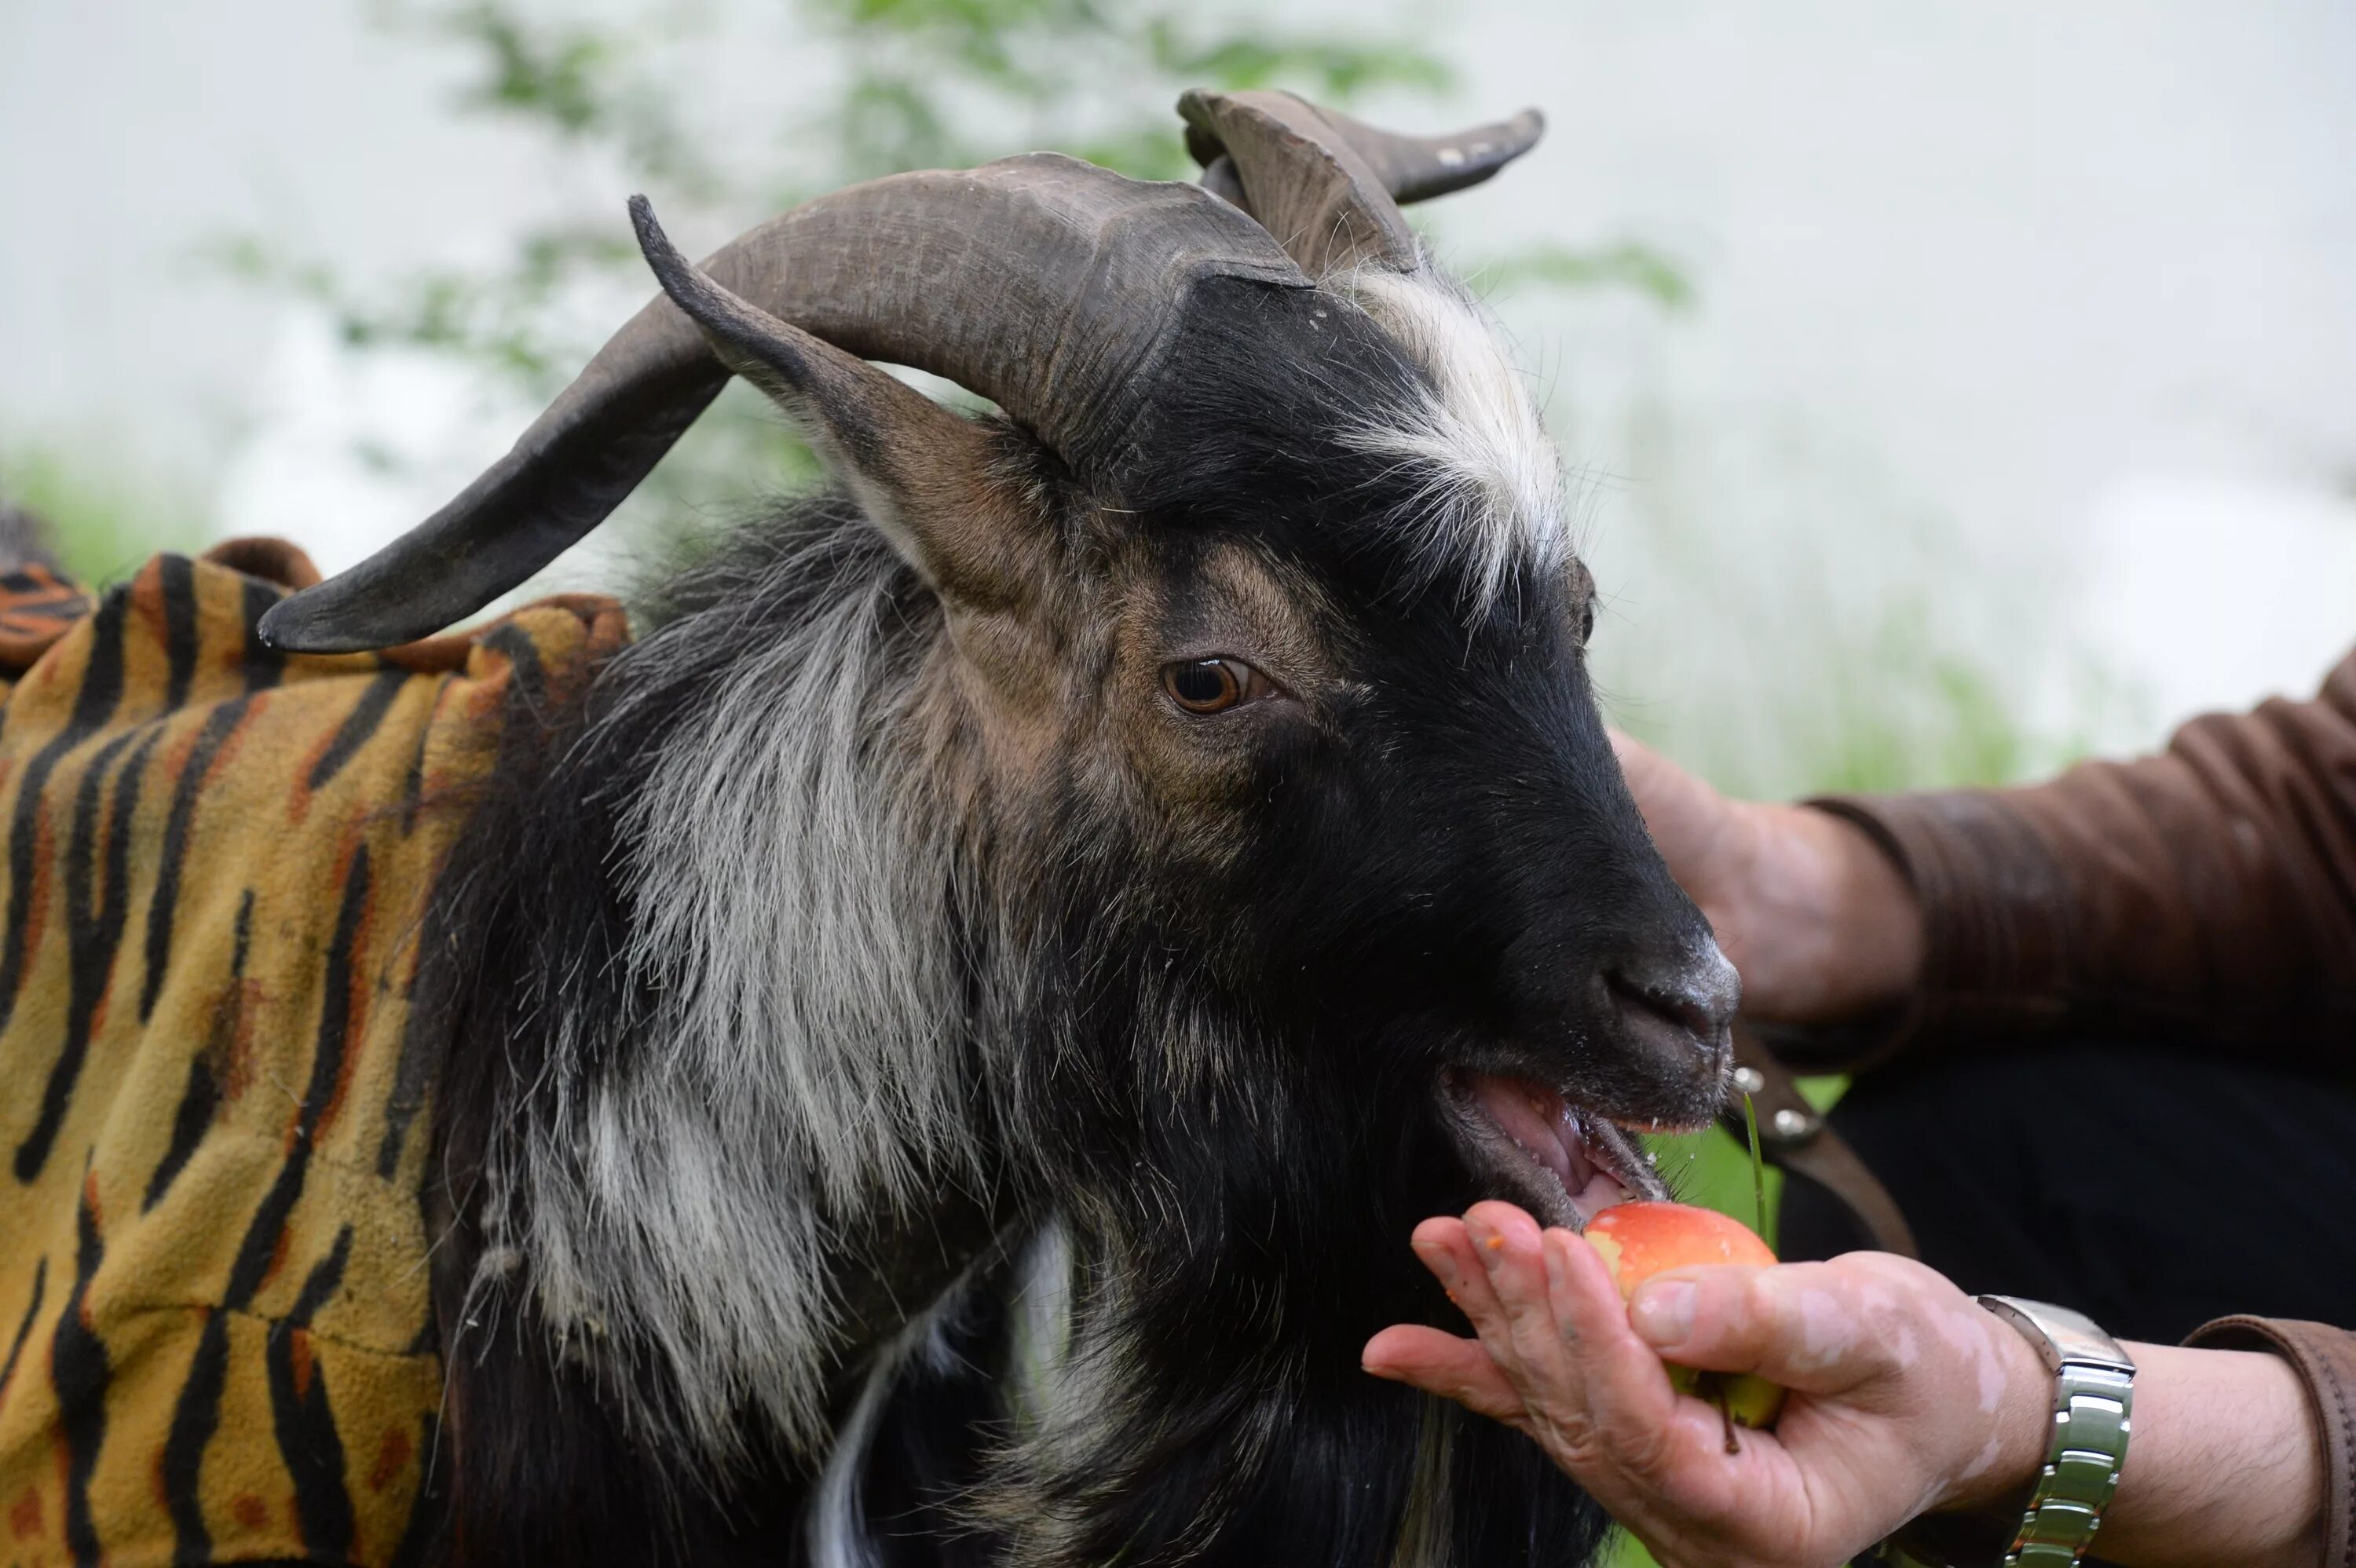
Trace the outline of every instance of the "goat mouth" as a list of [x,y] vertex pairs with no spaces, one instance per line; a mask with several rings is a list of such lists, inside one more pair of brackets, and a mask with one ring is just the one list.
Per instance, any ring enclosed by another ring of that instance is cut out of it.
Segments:
[[1489,1072],[1451,1068],[1441,1076],[1442,1100],[1475,1175],[1505,1190],[1496,1194],[1523,1204],[1542,1225],[1581,1230],[1601,1210],[1628,1200],[1666,1198],[1666,1186],[1628,1130],[1574,1103],[1563,1093],[1533,1080]]

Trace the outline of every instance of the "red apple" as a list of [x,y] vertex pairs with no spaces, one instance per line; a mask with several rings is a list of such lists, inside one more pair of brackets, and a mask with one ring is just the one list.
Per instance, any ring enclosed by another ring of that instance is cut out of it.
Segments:
[[[1768,1245],[1741,1222],[1714,1211],[1660,1201],[1633,1201],[1603,1210],[1591,1220],[1583,1234],[1607,1264],[1624,1300],[1631,1299],[1641,1284],[1664,1271],[1690,1266],[1720,1264],[1771,1265],[1777,1261]],[[1717,1405],[1732,1423],[1755,1429],[1771,1427],[1783,1406],[1784,1389],[1755,1375],[1698,1371],[1672,1364],[1669,1369],[1674,1387]]]

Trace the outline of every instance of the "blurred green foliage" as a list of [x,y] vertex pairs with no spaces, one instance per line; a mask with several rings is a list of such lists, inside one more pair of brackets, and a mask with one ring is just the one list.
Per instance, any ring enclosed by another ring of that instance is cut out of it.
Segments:
[[125,576],[157,550],[197,549],[211,533],[205,507],[189,500],[187,492],[125,470],[107,455],[111,443],[95,437],[78,442],[25,443],[0,449],[0,500],[27,509],[46,524],[49,541],[67,571],[85,584],[100,584]]
[[446,49],[465,62],[458,111],[501,117],[539,133],[559,159],[616,170],[615,199],[594,212],[540,220],[489,265],[444,264],[383,283],[361,283],[316,261],[286,259],[276,246],[245,236],[222,246],[219,258],[241,276],[311,301],[329,312],[351,348],[399,346],[450,354],[520,382],[535,396],[553,392],[594,346],[563,317],[562,303],[584,283],[641,274],[618,200],[622,188],[645,189],[676,229],[730,233],[841,184],[914,168],[968,165],[1033,147],[1055,147],[1141,177],[1178,177],[1187,172],[1172,103],[1182,85],[1256,86],[1276,80],[1341,101],[1378,87],[1443,91],[1453,78],[1441,59],[1405,39],[1362,41],[1376,29],[1353,27],[1348,37],[1215,26],[1120,0],[785,0],[795,44],[822,57],[819,85],[765,126],[730,126],[723,137],[694,120],[697,89],[675,44],[711,25],[695,8],[656,3],[626,21],[551,16],[505,0],[445,5],[383,0],[375,15],[389,32]]
[[[915,168],[969,165],[1020,151],[1055,148],[1141,178],[1192,177],[1173,105],[1182,89],[1282,86],[1328,103],[1436,100],[1456,88],[1456,69],[1434,42],[1445,30],[1390,0],[1317,26],[1292,26],[1265,10],[1170,5],[1151,0],[778,0],[772,37],[755,39],[712,10],[665,0],[589,18],[504,0],[372,0],[372,19],[391,36],[447,56],[459,71],[454,107],[520,128],[541,144],[553,168],[585,172],[612,199],[534,220],[505,253],[487,261],[450,261],[391,279],[363,279],[253,234],[222,240],[211,258],[238,279],[320,308],[351,353],[421,350],[462,365],[535,401],[560,389],[647,284],[619,204],[624,190],[646,190],[675,234],[729,234],[843,183]],[[636,513],[706,514],[807,469],[777,419],[755,398],[735,389],[658,471]],[[1692,285],[1666,257],[1623,237],[1586,251],[1559,244],[1481,264],[1483,276],[1555,286],[1627,289],[1672,307],[1690,301]],[[715,49],[776,48],[794,82],[765,123],[708,123],[697,69]],[[612,309],[585,311],[583,299],[612,296]]]
[[1662,748],[1727,793],[1756,799],[1999,785],[2051,774],[2090,752],[2100,736],[2147,726],[2135,696],[2083,656],[2071,660],[2065,720],[2055,727],[2031,723],[1999,685],[1989,664],[1942,625],[1929,605],[1900,599],[1861,626],[1831,618],[1807,628],[1805,644],[1778,649],[1794,671],[1781,688],[1762,695],[1752,686],[1739,688],[1748,706],[1740,713],[1709,712],[1721,705],[1712,693],[1681,709],[1635,709],[1613,716],[1630,732]]
[[1653,247],[1632,241],[1625,241],[1584,251],[1548,242],[1486,262],[1479,271],[1480,282],[1492,287],[1525,283],[1577,288],[1625,287],[1649,298],[1666,310],[1682,311],[1696,303],[1696,289],[1684,272]]

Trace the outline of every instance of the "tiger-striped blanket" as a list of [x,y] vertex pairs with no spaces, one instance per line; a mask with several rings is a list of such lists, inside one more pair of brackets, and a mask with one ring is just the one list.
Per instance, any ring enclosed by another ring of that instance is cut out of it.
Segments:
[[621,612],[606,600],[551,600],[477,634],[364,656],[279,656],[254,632],[262,610],[317,575],[292,548],[254,540],[197,560],[165,555],[95,603],[35,568],[0,581],[0,1557],[14,1564],[161,1564],[282,1558],[369,1565],[402,1563],[423,1538],[410,1530],[434,1438],[441,1377],[428,1290],[423,1186],[431,1051],[405,1035],[423,899],[500,744],[511,702],[578,679],[627,637]]

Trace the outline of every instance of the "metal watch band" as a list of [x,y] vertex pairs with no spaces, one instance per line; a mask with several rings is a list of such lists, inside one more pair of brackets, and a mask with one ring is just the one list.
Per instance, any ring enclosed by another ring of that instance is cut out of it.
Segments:
[[2010,1549],[2002,1560],[2004,1568],[2073,1568],[2091,1543],[2117,1487],[2130,1433],[2135,1364],[2121,1346],[2083,1315],[2056,1306],[1999,1296],[1981,1296],[1978,1304],[2019,1328],[2037,1347],[2056,1380],[2053,1433],[2046,1461]]
[[1942,1515],[1918,1520],[1880,1546],[1880,1561],[1893,1568],[2074,1568],[2092,1542],[2117,1485],[2129,1437],[2135,1364],[2118,1343],[2080,1313],[2052,1305],[1998,1296],[1981,1296],[1978,1304],[2009,1322],[2035,1345],[2055,1381],[2053,1432],[2045,1461],[2018,1527],[2004,1548],[1957,1551],[1954,1537],[1969,1532],[1924,1527],[1962,1522]]

